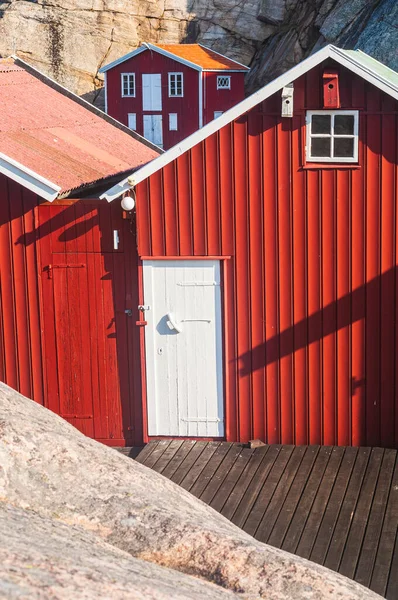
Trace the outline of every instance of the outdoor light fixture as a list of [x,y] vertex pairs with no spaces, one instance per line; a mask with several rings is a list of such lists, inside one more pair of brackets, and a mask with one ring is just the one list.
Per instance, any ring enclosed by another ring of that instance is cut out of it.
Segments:
[[121,206],[123,210],[129,212],[133,210],[135,206],[135,199],[132,194],[132,193],[127,192],[123,197],[121,201]]

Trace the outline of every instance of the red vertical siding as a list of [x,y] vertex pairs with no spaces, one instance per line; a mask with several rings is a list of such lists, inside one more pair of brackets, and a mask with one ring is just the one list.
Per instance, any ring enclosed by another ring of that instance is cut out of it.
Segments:
[[[397,103],[359,78],[341,69],[340,86],[342,109],[360,110],[359,165],[305,165],[305,110],[322,108],[322,65],[294,83],[294,118],[280,118],[280,94],[272,97],[179,159],[176,164],[178,186],[175,199],[179,237],[186,234],[183,256],[205,256],[219,252],[232,258],[223,261],[226,286],[224,308],[226,433],[228,439],[242,441],[258,436],[270,443],[398,445],[397,367],[398,333],[396,300],[398,287],[396,268],[398,255],[397,180]],[[148,207],[145,194],[141,195],[143,209],[138,209],[138,230],[151,231],[152,240],[165,256],[167,230],[146,220],[147,215],[162,217],[157,207],[162,200],[151,196]],[[147,255],[147,244],[139,245],[139,253]],[[140,185],[136,203],[141,203]]]
[[[214,112],[219,111],[224,112],[244,99],[245,95],[244,90],[244,80],[245,72],[203,72],[203,94],[204,98],[203,105],[203,124],[206,124],[214,119]],[[230,89],[217,89],[217,76],[222,76],[225,75],[231,77],[231,85]]]

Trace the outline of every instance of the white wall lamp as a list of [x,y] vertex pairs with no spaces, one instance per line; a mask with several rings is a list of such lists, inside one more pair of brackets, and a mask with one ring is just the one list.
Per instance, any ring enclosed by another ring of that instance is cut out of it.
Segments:
[[121,201],[121,206],[124,211],[129,212],[133,210],[135,206],[135,198],[134,193],[131,191],[125,193]]

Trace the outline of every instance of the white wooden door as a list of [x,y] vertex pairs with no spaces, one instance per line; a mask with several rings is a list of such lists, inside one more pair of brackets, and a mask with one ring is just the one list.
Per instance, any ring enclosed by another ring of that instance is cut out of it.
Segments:
[[224,434],[222,342],[221,309],[220,261],[206,260],[163,261],[144,261],[144,287],[145,305],[150,307],[144,312],[147,323],[145,329],[147,388],[148,436],[167,436],[220,437]]
[[143,111],[162,111],[162,97],[161,78],[161,74],[143,74],[142,77],[143,103]]
[[162,115],[143,115],[143,136],[150,141],[155,144],[162,148],[163,146],[163,132]]

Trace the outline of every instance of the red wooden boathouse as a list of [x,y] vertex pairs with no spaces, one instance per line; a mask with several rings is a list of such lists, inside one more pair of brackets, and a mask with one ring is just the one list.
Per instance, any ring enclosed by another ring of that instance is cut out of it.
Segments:
[[[359,51],[346,51],[327,46],[108,191],[103,197],[111,200],[132,187],[136,193],[138,253],[143,265],[143,290],[140,301],[146,309],[141,346],[146,346],[146,409],[149,435],[223,435],[230,441],[257,438],[274,443],[398,446],[398,346],[397,293],[398,289],[397,130],[398,74]],[[206,342],[209,327],[213,327],[212,340]]]
[[169,44],[165,45],[145,43],[138,48],[103,67],[100,71],[105,77],[105,107],[106,112],[162,148],[168,149],[239,102],[244,99],[244,76],[249,68],[199,44]]
[[[14,131],[0,136],[11,154],[10,140],[20,146],[19,163],[26,162],[25,176],[18,179],[10,167],[3,164],[0,245],[1,308],[0,335],[0,374],[6,382],[63,415],[90,436],[115,445],[130,445],[158,436],[219,437],[232,441],[259,438],[270,443],[398,446],[397,315],[397,119],[398,75],[362,53],[327,46],[159,157],[128,134],[122,126],[96,130],[97,151],[113,165],[98,176],[99,155],[87,161],[79,155],[83,138],[91,142],[90,124],[80,124],[79,142],[70,123],[64,132],[57,122],[41,133]],[[55,148],[69,141],[70,172],[77,173],[87,164],[96,168],[96,186],[83,192],[81,184],[95,179],[85,173],[71,198],[53,200],[74,186],[56,178],[63,163]],[[119,199],[126,194],[135,194],[137,212],[123,213]],[[52,172],[39,171],[49,143],[55,158]],[[124,154],[120,146],[128,138],[135,147]],[[64,115],[48,97],[58,120]],[[63,189],[47,189],[49,179]]]

